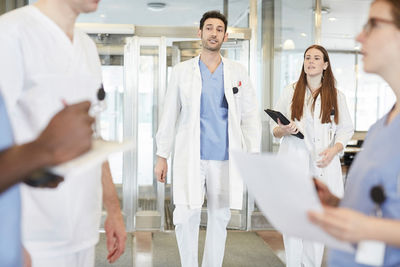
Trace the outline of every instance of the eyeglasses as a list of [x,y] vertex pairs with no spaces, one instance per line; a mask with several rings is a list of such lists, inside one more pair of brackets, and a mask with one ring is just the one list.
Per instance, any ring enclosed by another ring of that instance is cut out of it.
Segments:
[[378,23],[392,24],[396,23],[392,20],[390,20],[381,18],[377,18],[371,17],[373,18],[369,18],[369,19],[365,25],[364,24],[363,29],[367,36],[368,35],[369,35],[374,28],[378,25]]

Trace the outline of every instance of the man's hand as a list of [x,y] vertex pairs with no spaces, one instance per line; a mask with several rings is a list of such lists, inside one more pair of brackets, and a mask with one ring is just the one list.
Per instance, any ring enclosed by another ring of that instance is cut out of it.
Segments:
[[88,113],[90,106],[90,102],[86,101],[76,104],[67,106],[53,117],[45,129],[34,143],[35,143],[37,147],[46,151],[49,163],[48,165],[56,165],[74,158],[90,149],[91,145],[93,131],[91,126],[95,120]]
[[166,177],[168,170],[168,166],[166,158],[165,158],[158,156],[158,157],[154,171],[155,171],[155,174],[158,181],[164,183],[166,182]]
[[126,233],[122,214],[119,212],[116,213],[108,214],[105,223],[105,228],[107,243],[107,249],[108,251],[107,260],[111,263],[115,262],[124,252],[127,235]]
[[339,205],[340,199],[331,193],[326,184],[315,178],[313,178],[313,181],[318,194],[318,196],[322,204],[326,206],[331,206],[335,207]]
[[347,241],[355,243],[366,238],[366,236],[371,228],[372,220],[367,216],[363,214],[346,208],[342,208],[324,207],[324,212],[316,212],[312,211],[308,212],[308,217],[313,223],[318,225],[331,235],[340,240]]
[[103,199],[103,203],[104,207],[107,212],[107,217],[105,223],[105,229],[107,241],[107,249],[108,251],[107,260],[111,263],[115,262],[124,252],[126,239],[126,232],[124,223],[123,218],[120,207],[117,193],[112,179],[110,167],[108,162],[104,162],[102,165],[102,177]]

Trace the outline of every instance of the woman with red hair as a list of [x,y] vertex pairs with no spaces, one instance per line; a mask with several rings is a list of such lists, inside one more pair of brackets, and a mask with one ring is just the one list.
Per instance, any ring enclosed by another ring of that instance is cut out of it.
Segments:
[[[297,82],[285,88],[277,103],[275,108],[291,120],[290,124],[284,125],[279,122],[277,124],[271,120],[271,127],[274,137],[282,139],[278,153],[303,154],[308,159],[310,172],[313,176],[327,184],[329,188],[336,196],[342,197],[344,189],[340,161],[339,157],[355,131],[348,110],[344,94],[337,90],[328,54],[324,47],[317,45],[312,45],[305,50],[304,61],[301,73]],[[287,267],[317,267],[321,266],[324,248],[323,244],[292,237],[284,236],[284,241]],[[304,140],[293,135],[300,131],[304,136]]]

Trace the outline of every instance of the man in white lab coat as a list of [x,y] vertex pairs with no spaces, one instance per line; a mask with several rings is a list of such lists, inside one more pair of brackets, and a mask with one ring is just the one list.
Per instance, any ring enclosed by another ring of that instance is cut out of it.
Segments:
[[[71,104],[84,100],[95,100],[96,93],[101,84],[101,66],[95,45],[88,36],[74,27],[77,16],[81,13],[96,11],[99,0],[40,0],[34,4],[12,11],[0,17],[0,74],[0,90],[7,108],[17,144],[28,142],[36,138],[56,113],[64,107],[65,103]],[[117,196],[112,180],[108,163],[90,167],[80,173],[65,175],[65,181],[56,188],[51,190],[21,186],[22,204],[22,228],[24,245],[32,257],[33,267],[63,267],[78,266],[87,267],[94,266],[94,247],[97,242],[101,213],[101,201],[103,195],[103,203],[108,215],[105,224],[107,238],[108,260],[112,263],[124,252],[126,234]]]
[[173,69],[164,101],[163,113],[157,134],[157,152],[158,158],[155,169],[157,179],[161,182],[165,182],[167,171],[167,159],[174,149],[173,184],[173,195],[175,207],[173,217],[182,266],[198,266],[198,237],[201,209],[206,193],[208,215],[207,232],[202,266],[222,266],[226,236],[226,228],[230,218],[230,208],[242,209],[243,185],[230,163],[229,158],[230,152],[235,150],[251,152],[259,152],[261,137],[261,124],[255,91],[251,84],[245,68],[239,64],[220,56],[221,44],[227,40],[227,21],[224,15],[216,11],[205,12],[201,20],[198,34],[202,42],[202,50],[200,56],[176,65]]

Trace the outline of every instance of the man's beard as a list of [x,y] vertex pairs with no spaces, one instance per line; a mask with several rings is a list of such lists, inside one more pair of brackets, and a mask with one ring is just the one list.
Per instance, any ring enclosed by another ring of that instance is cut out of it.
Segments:
[[217,43],[217,46],[209,46],[208,43],[209,40],[202,40],[202,44],[203,48],[207,49],[207,50],[215,52],[215,51],[219,51],[221,49],[222,43],[221,41],[221,43]]

